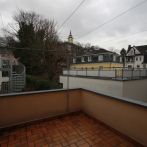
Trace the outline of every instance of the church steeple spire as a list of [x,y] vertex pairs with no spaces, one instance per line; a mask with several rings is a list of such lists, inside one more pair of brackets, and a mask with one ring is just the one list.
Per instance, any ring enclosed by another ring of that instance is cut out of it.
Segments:
[[70,29],[70,33],[68,37],[68,41],[69,43],[73,43],[73,37]]

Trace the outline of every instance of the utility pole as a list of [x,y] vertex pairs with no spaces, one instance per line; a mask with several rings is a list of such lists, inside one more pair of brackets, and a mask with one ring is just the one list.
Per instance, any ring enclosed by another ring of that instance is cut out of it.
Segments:
[[9,74],[9,85],[10,83],[9,88],[10,91],[8,92],[12,93],[13,91],[13,90],[12,86],[13,88],[12,83],[13,85],[12,80],[13,69],[12,62],[10,61]]
[[69,81],[70,67],[70,58],[71,48],[71,44],[68,44],[68,47],[66,51],[66,55],[67,67],[67,86],[66,99],[67,104],[66,105],[66,112],[69,112],[69,97],[70,99],[69,94]]

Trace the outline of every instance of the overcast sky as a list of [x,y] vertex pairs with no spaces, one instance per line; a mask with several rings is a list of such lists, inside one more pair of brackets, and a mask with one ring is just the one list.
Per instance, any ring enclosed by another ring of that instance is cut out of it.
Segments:
[[[71,29],[75,42],[85,43],[89,43],[93,45],[97,45],[104,48],[109,49],[115,49],[119,50],[122,48],[127,48],[128,44],[135,45],[142,45],[147,44],[147,2],[133,10],[122,16],[118,18],[114,21],[104,26],[90,34],[81,38],[79,37],[83,35],[113,17],[142,1],[140,0],[86,0],[78,10],[68,21],[63,27],[60,33],[60,39],[66,40],[69,34],[69,32]],[[57,23],[59,27],[68,16],[79,4],[83,0],[0,0],[0,15],[1,13],[0,22],[0,28],[4,27],[2,26],[8,27],[8,24],[12,23],[13,21],[12,17],[18,9],[21,9],[30,11],[34,11],[40,14],[49,19],[54,19]],[[143,33],[137,33],[141,31]]]

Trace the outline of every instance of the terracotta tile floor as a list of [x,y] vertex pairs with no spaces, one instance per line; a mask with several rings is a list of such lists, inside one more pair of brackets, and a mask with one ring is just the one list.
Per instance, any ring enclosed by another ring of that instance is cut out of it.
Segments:
[[54,147],[106,147],[132,147],[139,146],[134,144],[122,136],[117,134],[106,126],[91,118],[82,113],[77,114],[65,116],[57,119],[39,122],[31,125],[24,126],[26,127],[13,128],[1,133],[0,138],[0,147]]

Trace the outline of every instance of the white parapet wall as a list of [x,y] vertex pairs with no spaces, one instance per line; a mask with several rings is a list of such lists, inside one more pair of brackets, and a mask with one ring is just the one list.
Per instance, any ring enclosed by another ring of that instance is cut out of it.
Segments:
[[136,80],[124,81],[123,84],[123,96],[126,97],[132,98],[140,100],[147,102],[147,79],[144,79],[140,80]]
[[[147,79],[139,80],[120,81],[112,80],[107,80],[95,78],[81,77],[68,76],[69,80],[67,80],[67,76],[60,76],[60,83],[62,83],[64,89],[69,88],[82,88],[98,92],[104,94],[112,96],[120,97],[124,97],[129,98],[136,100],[140,100],[146,102],[147,102]],[[67,84],[67,81],[69,81],[69,84]],[[66,86],[69,85],[69,87]]]
[[[86,78],[82,77],[75,77],[71,76],[73,77],[69,77],[69,88],[82,88],[95,91],[101,93],[110,95],[115,96],[121,96],[123,95],[123,91],[122,89],[123,83],[118,81],[111,80],[107,80],[97,79],[85,77]],[[66,89],[67,87],[67,76],[60,76],[60,83],[64,84],[63,85],[63,88]]]

